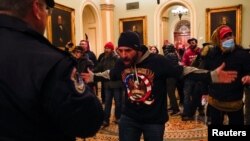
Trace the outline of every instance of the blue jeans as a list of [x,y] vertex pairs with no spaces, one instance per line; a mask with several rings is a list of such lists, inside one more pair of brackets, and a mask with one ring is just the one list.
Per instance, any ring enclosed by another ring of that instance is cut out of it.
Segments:
[[150,124],[142,123],[138,122],[131,118],[124,115],[122,115],[120,119],[119,128],[119,141],[140,141],[140,140],[142,133],[144,137],[144,141],[163,141],[164,132],[165,128],[165,124]]
[[118,119],[119,119],[121,115],[122,105],[122,89],[118,88],[105,88],[105,100],[104,117],[104,121],[108,122],[109,124],[109,120],[111,111],[113,96],[114,97],[115,105],[115,118]]

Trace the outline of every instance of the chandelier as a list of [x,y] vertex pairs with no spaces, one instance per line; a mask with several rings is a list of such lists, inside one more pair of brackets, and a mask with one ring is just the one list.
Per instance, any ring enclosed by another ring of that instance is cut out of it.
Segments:
[[177,8],[172,10],[171,13],[175,14],[174,15],[174,16],[178,15],[179,19],[181,20],[181,19],[183,15],[187,15],[188,13],[188,9],[182,6],[178,6]]

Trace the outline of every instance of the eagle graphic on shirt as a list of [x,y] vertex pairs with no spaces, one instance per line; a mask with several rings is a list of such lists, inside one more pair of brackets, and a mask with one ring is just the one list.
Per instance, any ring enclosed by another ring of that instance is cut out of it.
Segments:
[[126,86],[127,93],[128,97],[131,101],[132,102],[143,103],[147,105],[151,105],[154,101],[154,97],[151,92],[152,90],[154,75],[154,74],[151,70],[143,68],[139,68],[135,69],[131,68],[126,68],[122,73],[122,78]]

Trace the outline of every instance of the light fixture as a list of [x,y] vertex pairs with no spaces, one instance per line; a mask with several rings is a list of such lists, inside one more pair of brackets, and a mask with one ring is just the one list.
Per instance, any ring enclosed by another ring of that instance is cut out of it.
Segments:
[[177,8],[172,10],[171,13],[175,14],[174,15],[174,16],[178,15],[179,19],[181,20],[181,19],[184,14],[187,15],[188,11],[188,9],[182,6],[178,6]]

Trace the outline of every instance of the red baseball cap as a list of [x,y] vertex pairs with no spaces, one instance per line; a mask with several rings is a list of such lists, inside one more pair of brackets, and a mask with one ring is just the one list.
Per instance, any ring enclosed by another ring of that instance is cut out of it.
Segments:
[[232,33],[232,29],[231,28],[227,26],[224,26],[220,29],[219,34],[219,38],[222,39],[223,39],[226,34],[231,33]]

